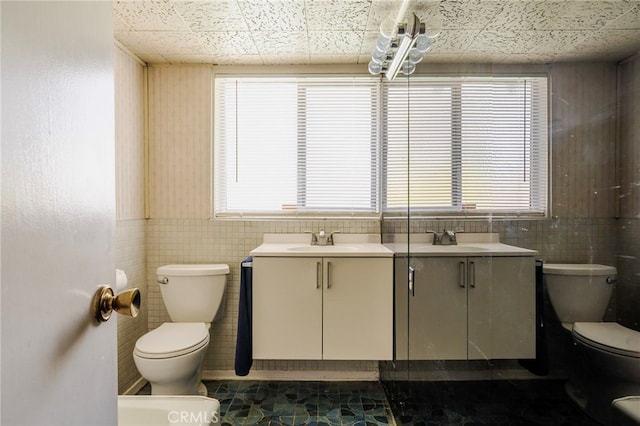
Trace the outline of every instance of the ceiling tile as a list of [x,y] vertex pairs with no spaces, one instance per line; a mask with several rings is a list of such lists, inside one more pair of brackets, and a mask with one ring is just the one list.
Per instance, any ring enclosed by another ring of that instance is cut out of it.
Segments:
[[309,43],[306,31],[296,33],[275,31],[261,31],[252,33],[252,37],[257,48],[260,53],[265,55],[292,54],[298,54],[302,53],[308,55],[309,49]]
[[189,31],[187,26],[168,0],[152,1],[114,1],[114,12],[118,17],[124,21],[135,31]]
[[371,4],[366,0],[306,0],[306,13],[308,30],[363,30],[366,25]]
[[248,29],[243,16],[242,11],[235,0],[181,1],[172,0],[175,9],[192,31],[247,31]]
[[494,18],[502,9],[505,0],[452,0],[448,1],[443,1],[440,5],[440,13],[442,21],[442,29],[481,29],[491,22]]
[[156,31],[138,31],[134,32],[117,33],[117,38],[121,43],[134,52],[141,54],[151,54],[155,55],[176,54],[187,52],[194,54],[205,54],[207,52],[197,39],[194,39],[190,33],[180,32]]
[[575,46],[587,36],[589,32],[584,30],[554,31],[502,31],[486,30],[480,32],[468,48],[468,52],[483,53],[524,54],[551,54],[561,49],[567,50],[570,52],[575,50]]
[[[114,36],[127,48],[146,61],[153,63],[204,63],[237,64],[368,63],[377,36],[380,22],[389,17],[396,20],[405,1],[397,0],[127,0],[114,2]],[[640,0],[407,0],[408,8],[402,15],[413,12],[431,29],[443,29],[424,61],[430,61],[512,63],[548,62],[552,60],[621,60],[640,50]]]
[[259,54],[257,49],[249,32],[198,32],[194,33],[195,37],[205,48],[208,53],[214,55],[255,55]]
[[[333,54],[331,55],[311,55],[310,57],[312,64],[352,64],[357,63],[358,59],[358,55],[349,55]],[[362,68],[363,73],[368,72],[366,65],[363,65]]]
[[636,6],[631,9],[626,13],[617,18],[617,19],[610,22],[603,29],[640,29],[640,2],[635,2]]
[[610,56],[611,58],[623,56],[629,56],[638,52],[638,40],[640,40],[640,30],[604,30],[590,34],[576,46],[576,51],[583,54],[587,52],[598,54],[602,57]]
[[432,49],[425,55],[436,54],[451,53],[460,54],[467,51],[472,42],[473,42],[480,32],[480,30],[442,30],[440,34],[433,42]]
[[250,31],[280,31],[301,32],[306,31],[305,5],[304,0],[239,0],[238,3],[241,8]]
[[488,24],[487,29],[500,30],[575,30],[600,28],[619,17],[630,9],[629,4],[621,1],[570,1],[566,0],[556,1],[536,1],[523,3],[519,0],[510,0],[504,4],[504,7],[494,20]]
[[363,32],[351,31],[309,31],[309,43],[310,51],[317,55],[334,54],[353,54],[353,52],[360,52],[363,39]]
[[117,15],[114,14],[113,21],[113,27],[114,33],[132,31],[132,28],[123,20]]
[[310,63],[309,55],[303,54],[298,55],[265,55],[261,57],[265,65],[305,65]]
[[429,52],[418,66],[419,66],[418,72],[423,72],[428,69],[428,64],[442,64],[457,63],[480,64],[493,64],[500,63],[504,59],[505,55],[497,54],[488,55],[484,54],[464,54],[466,55],[447,53],[433,53]]

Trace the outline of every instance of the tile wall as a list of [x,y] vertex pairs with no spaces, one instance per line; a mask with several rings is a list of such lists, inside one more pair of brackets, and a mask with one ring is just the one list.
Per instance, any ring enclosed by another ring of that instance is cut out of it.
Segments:
[[637,56],[620,65],[620,78],[621,82],[620,97],[620,212],[620,218],[618,222],[618,236],[619,240],[618,263],[619,274],[618,289],[619,302],[618,307],[618,318],[621,323],[636,330],[640,331],[640,311],[637,304],[640,299],[640,234],[640,106],[640,57]]
[[134,364],[132,356],[135,341],[148,330],[147,315],[147,285],[145,269],[146,263],[144,174],[145,174],[144,133],[144,67],[135,59],[116,46],[114,50],[115,87],[116,171],[116,267],[125,271],[127,275],[129,288],[139,288],[142,298],[142,308],[137,318],[118,316],[118,393],[125,393],[140,377]]

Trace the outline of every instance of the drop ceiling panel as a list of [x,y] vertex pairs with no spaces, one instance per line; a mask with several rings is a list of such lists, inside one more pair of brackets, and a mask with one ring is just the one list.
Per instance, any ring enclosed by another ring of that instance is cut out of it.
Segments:
[[620,60],[640,51],[640,0],[302,0],[126,0],[114,2],[114,35],[120,43],[148,63],[202,63],[239,65],[276,64],[366,64],[375,44],[380,23],[387,18],[396,18],[400,11],[414,12],[427,26],[427,30],[442,30],[432,49],[425,57],[424,63],[454,62],[539,63],[562,60]]

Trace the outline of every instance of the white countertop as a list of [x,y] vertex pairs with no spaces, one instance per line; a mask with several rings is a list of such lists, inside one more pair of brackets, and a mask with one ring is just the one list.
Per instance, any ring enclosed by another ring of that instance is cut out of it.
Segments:
[[395,254],[404,255],[409,253],[413,256],[536,256],[537,251],[500,243],[498,233],[460,233],[456,234],[458,245],[432,245],[432,234],[394,235],[391,241],[384,244],[380,244],[380,236],[376,234],[334,234],[334,245],[311,245],[311,234],[265,234],[261,245],[250,252],[253,257],[324,257],[328,256],[343,257],[391,257]]
[[500,243],[498,233],[456,233],[457,245],[432,245],[433,234],[421,233],[421,234],[399,235],[393,235],[393,241],[383,244],[396,254],[400,254],[405,255],[409,253],[413,256],[421,255],[428,256],[534,256],[538,254],[537,251]]
[[311,245],[311,234],[264,234],[263,244],[250,252],[253,257],[310,257],[325,256],[348,257],[392,257],[394,252],[380,243],[380,236],[376,234],[333,234],[334,245]]

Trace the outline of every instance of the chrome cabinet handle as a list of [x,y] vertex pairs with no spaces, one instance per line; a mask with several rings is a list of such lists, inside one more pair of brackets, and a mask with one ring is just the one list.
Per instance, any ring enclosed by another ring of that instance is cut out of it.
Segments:
[[475,288],[476,287],[475,280],[475,265],[473,261],[472,261],[470,262],[469,263],[469,285],[471,288]]
[[464,288],[466,287],[465,282],[465,263],[466,262],[463,261],[459,262],[459,287]]
[[413,267],[409,266],[408,284],[409,290],[412,296],[415,296],[415,270]]
[[327,289],[331,288],[331,284],[330,280],[331,276],[330,272],[331,266],[331,262],[327,261]]
[[316,288],[318,289],[320,288],[321,276],[321,262],[318,261],[316,264]]

